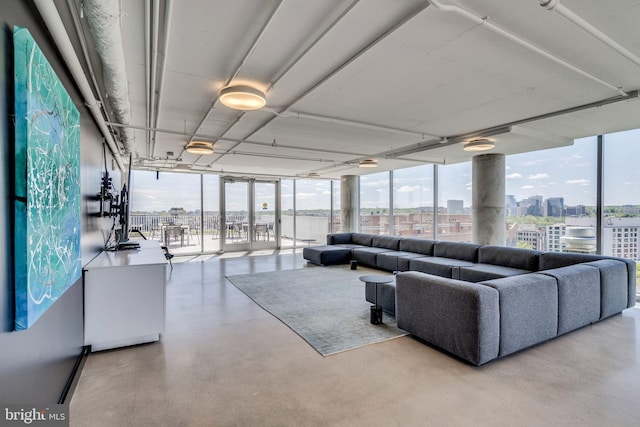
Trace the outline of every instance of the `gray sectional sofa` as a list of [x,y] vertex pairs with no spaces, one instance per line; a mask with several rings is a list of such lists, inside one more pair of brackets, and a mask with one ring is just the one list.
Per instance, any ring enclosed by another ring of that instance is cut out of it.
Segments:
[[395,311],[398,326],[424,341],[476,365],[480,365],[609,317],[635,305],[636,293],[636,269],[634,261],[618,258],[581,254],[545,252],[515,248],[354,233],[328,234],[326,246],[314,246],[303,249],[303,258],[320,265],[347,263],[353,259],[362,265],[387,271],[400,271],[396,278]]

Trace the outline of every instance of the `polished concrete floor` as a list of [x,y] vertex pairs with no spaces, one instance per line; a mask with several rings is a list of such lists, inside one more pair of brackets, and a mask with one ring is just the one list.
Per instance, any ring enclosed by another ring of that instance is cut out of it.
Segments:
[[160,342],[91,354],[84,367],[70,406],[71,426],[461,426],[640,426],[640,309],[626,309],[623,314],[481,367],[472,367],[408,336],[322,358],[289,328],[263,310],[224,279],[226,275],[306,267],[299,254],[219,258],[175,264],[168,281],[166,330]]

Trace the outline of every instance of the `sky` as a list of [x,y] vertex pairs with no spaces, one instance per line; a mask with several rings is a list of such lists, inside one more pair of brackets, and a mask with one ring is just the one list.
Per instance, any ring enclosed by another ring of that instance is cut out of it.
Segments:
[[[506,194],[515,196],[517,201],[536,195],[542,195],[545,199],[551,197],[563,197],[566,205],[596,205],[596,137],[577,139],[572,146],[508,156],[506,160]],[[605,175],[604,189],[605,205],[640,204],[640,129],[606,135],[604,139]],[[132,178],[131,211],[160,211],[175,207],[181,207],[188,211],[200,210],[200,174],[160,173],[157,180],[155,172],[134,171]],[[394,198],[397,207],[433,206],[433,165],[398,170],[394,174]],[[471,206],[472,195],[471,162],[437,167],[440,191],[438,205],[446,206],[446,200],[463,200],[465,208]],[[328,209],[330,205],[330,181],[302,179],[296,181],[296,209]],[[366,208],[389,207],[388,172],[367,175],[361,178],[361,205]],[[204,188],[205,210],[218,210],[219,177],[204,175]],[[246,205],[246,188],[239,182],[228,188],[239,189],[227,198],[231,210]],[[282,210],[293,208],[293,180],[283,180],[281,186]],[[273,204],[275,200],[266,185],[257,189],[256,204]]]

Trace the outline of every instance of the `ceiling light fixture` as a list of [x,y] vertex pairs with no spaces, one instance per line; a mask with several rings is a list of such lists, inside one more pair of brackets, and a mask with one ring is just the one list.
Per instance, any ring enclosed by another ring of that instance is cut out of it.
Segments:
[[266,95],[261,91],[252,87],[243,85],[237,86],[227,86],[220,91],[219,98],[221,103],[230,108],[247,111],[260,109],[266,105]]
[[200,155],[208,155],[213,154],[214,150],[213,149],[213,142],[205,141],[190,141],[185,147],[185,149],[188,153]]
[[481,139],[475,139],[470,141],[464,145],[464,151],[469,151],[473,152],[478,151],[483,151],[492,149],[496,146],[493,142],[488,139],[483,138]]
[[362,160],[358,163],[358,167],[363,168],[373,168],[378,166],[378,161],[374,159],[365,159],[363,160]]

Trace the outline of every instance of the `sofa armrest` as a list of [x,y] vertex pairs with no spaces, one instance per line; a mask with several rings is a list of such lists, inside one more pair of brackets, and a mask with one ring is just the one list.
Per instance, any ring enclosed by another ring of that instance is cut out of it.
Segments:
[[497,290],[487,286],[455,280],[418,272],[403,272],[396,277],[396,317],[398,326],[421,339],[445,350],[475,365],[480,365],[498,357],[500,328],[499,309],[499,295]]

